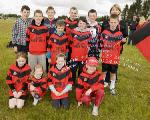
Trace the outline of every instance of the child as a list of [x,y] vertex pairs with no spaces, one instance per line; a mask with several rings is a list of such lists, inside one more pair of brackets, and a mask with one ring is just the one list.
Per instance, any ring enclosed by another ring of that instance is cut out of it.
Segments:
[[17,55],[16,60],[16,64],[11,65],[10,69],[9,69],[7,74],[6,83],[8,84],[9,88],[9,108],[11,109],[15,108],[16,105],[17,107],[17,108],[21,109],[24,105],[25,100],[27,93],[27,89],[28,83],[27,81],[30,74],[31,70],[28,64],[26,64],[26,54],[22,52],[18,52]]
[[[77,16],[78,18],[78,9],[75,7],[71,7],[69,13],[70,16],[68,16],[70,17],[65,19],[66,27],[65,26],[66,33],[69,38],[69,42],[71,38],[71,31],[75,28],[77,27],[78,21]],[[70,44],[68,48],[69,49],[68,56],[68,60],[67,58],[68,63],[68,65],[71,58],[71,54],[72,50]]]
[[96,58],[94,57],[89,57],[87,60],[87,62],[84,69],[83,70],[83,71],[78,78],[78,82],[76,90],[76,98],[78,102],[78,106],[79,106],[83,103],[84,103],[88,106],[92,100],[93,97],[94,99],[94,104],[93,108],[92,115],[97,116],[98,114],[98,109],[103,99],[104,95],[104,82],[103,77],[100,71],[98,71],[96,67],[98,66],[98,62]]
[[91,9],[90,11],[89,9],[88,16],[88,28],[89,28],[92,35],[92,40],[89,41],[90,46],[89,49],[88,56],[91,57],[92,57],[92,56],[97,58],[98,60],[99,58],[100,50],[98,45],[100,37],[101,31],[101,27],[96,20],[97,18],[97,13],[95,9]]
[[56,108],[60,108],[61,106],[65,108],[68,108],[69,106],[69,102],[68,93],[72,88],[72,83],[73,85],[71,72],[69,68],[69,67],[66,66],[66,58],[64,54],[61,53],[56,56],[56,65],[52,66],[49,71],[48,76],[48,84],[51,91],[52,102],[52,106]]
[[87,27],[87,21],[85,17],[81,17],[79,18],[78,27],[73,30],[72,33],[72,38],[71,42],[72,42],[71,46],[72,50],[71,57],[71,64],[70,68],[71,66],[72,75],[74,83],[75,83],[76,77],[77,68],[78,70],[79,68],[78,72],[78,76],[82,71],[82,69],[84,65],[84,63],[86,60],[88,56],[88,43],[92,38],[92,36],[88,28]]
[[57,20],[56,25],[56,32],[51,35],[49,40],[48,43],[48,49],[47,47],[48,51],[48,55],[47,53],[48,60],[51,65],[54,65],[56,62],[56,55],[60,53],[62,53],[67,54],[68,50],[68,38],[64,31],[65,27],[65,22],[62,20]]
[[110,16],[110,18],[109,25],[110,25],[109,29],[107,29],[102,32],[101,39],[103,44],[102,45],[102,52],[101,56],[102,62],[102,72],[103,72],[105,76],[104,77],[106,76],[106,72],[109,71],[110,71],[110,80],[111,82],[110,87],[110,91],[112,95],[115,95],[115,88],[116,74],[118,67],[118,65],[120,61],[120,55],[121,43],[124,42],[125,42],[123,38],[122,32],[120,32],[120,31],[117,26],[118,26],[119,22],[118,16],[114,14]]
[[14,46],[14,50],[15,52],[19,52],[23,51],[21,52],[26,52],[26,31],[27,27],[31,24],[32,19],[28,18],[30,14],[30,8],[28,6],[24,5],[23,7],[22,5],[21,12],[21,17],[17,19],[14,25],[12,33],[12,43]]
[[34,20],[33,20],[31,25],[28,27],[27,32],[27,43],[29,48],[28,49],[29,53],[28,54],[28,59],[29,65],[30,65],[32,70],[33,70],[35,65],[37,64],[41,64],[43,67],[44,71],[46,71],[46,57],[47,45],[47,41],[49,38],[48,28],[45,26],[44,25],[43,14],[41,10],[35,10],[34,15]]
[[44,78],[44,71],[42,66],[40,65],[36,65],[33,72],[33,77],[32,75],[30,79],[31,81],[29,84],[29,92],[30,90],[32,97],[33,95],[34,100],[33,104],[34,106],[37,105],[38,101],[42,99],[42,98],[45,94],[47,89],[47,80],[45,76]]
[[49,18],[45,18],[44,21],[44,25],[48,27],[49,31],[49,33],[50,35],[54,33],[56,29],[55,23],[56,25],[56,19],[54,17],[56,13],[54,8],[51,6],[49,6],[46,11],[46,13],[48,17]]

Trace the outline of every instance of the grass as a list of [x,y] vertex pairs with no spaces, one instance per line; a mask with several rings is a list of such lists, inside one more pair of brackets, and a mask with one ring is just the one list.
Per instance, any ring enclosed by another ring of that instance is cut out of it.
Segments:
[[18,109],[10,110],[8,107],[8,87],[6,84],[5,79],[7,71],[10,65],[15,62],[15,55],[12,49],[6,48],[6,43],[10,40],[11,36],[11,31],[14,20],[0,20],[0,120],[52,120],[50,119],[57,120],[82,120],[80,119],[87,120],[95,119],[98,120],[149,120],[150,118],[150,65],[139,52],[134,46],[129,46],[125,45],[123,55],[121,55],[121,63],[119,67],[119,76],[118,74],[119,79],[117,83],[117,90],[118,96],[111,96],[108,89],[105,90],[105,97],[99,111],[100,115],[99,117],[93,117],[91,114],[92,107],[86,108],[85,106],[78,108],[76,106],[74,91],[71,96],[71,106],[69,110],[59,109],[60,110],[53,109],[50,103],[49,94],[45,96],[43,101],[39,104],[36,107],[32,106],[32,99],[29,95],[28,100],[27,100],[23,109],[19,110]]

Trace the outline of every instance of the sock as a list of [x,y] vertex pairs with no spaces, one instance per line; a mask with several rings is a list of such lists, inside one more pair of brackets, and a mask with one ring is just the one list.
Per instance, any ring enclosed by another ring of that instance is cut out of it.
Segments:
[[39,100],[35,98],[34,99],[33,105],[36,105],[37,104]]
[[114,89],[115,87],[115,81],[117,80],[111,80],[110,89]]

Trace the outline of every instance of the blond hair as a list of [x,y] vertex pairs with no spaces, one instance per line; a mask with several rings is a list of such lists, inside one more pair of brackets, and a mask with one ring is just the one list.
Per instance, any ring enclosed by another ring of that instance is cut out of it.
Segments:
[[115,8],[119,10],[121,14],[121,7],[117,4],[115,4],[111,7],[110,12],[111,14],[112,9]]

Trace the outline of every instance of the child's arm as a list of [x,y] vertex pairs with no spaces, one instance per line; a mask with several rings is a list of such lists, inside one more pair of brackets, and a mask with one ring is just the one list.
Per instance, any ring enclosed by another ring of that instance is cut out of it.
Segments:
[[26,31],[26,49],[29,53],[29,47],[30,37],[30,33],[29,26]]

